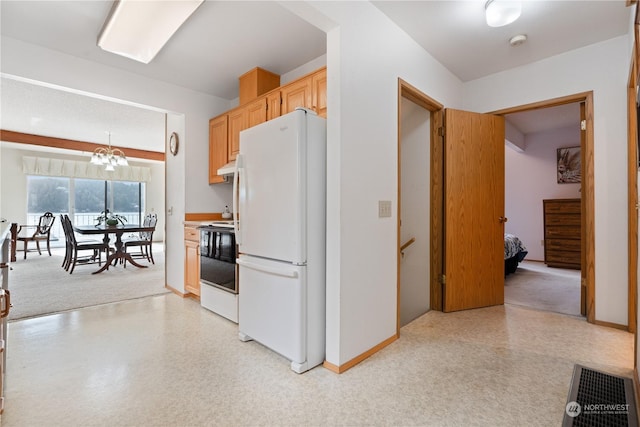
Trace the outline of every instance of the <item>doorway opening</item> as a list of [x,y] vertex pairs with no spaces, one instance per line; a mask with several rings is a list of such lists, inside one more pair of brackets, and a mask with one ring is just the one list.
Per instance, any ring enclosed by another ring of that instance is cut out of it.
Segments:
[[526,258],[518,265],[517,269],[505,277],[505,303],[576,316],[584,315],[584,308],[581,303],[581,246],[580,242],[581,204],[581,133],[580,102],[566,104],[505,115],[505,212],[509,220],[505,225],[505,233],[520,238],[527,251]]
[[438,309],[439,291],[435,299],[433,282],[438,279],[436,272],[441,270],[442,256],[433,242],[442,237],[442,231],[435,228],[434,217],[442,217],[442,203],[434,203],[434,193],[437,201],[443,198],[429,178],[434,165],[432,154],[438,138],[434,137],[437,132],[437,124],[441,120],[443,106],[402,79],[398,79],[398,160],[397,249],[397,336],[400,332],[400,327],[423,314],[432,308]]
[[594,213],[595,209],[594,184],[594,141],[593,118],[593,92],[587,92],[510,108],[492,112],[492,114],[507,116],[512,114],[574,104],[578,104],[580,109],[580,158],[581,168],[580,197],[581,201],[580,208],[580,277],[581,311],[586,317],[588,322],[595,323],[595,233]]
[[[431,309],[443,311],[444,253],[444,187],[443,176],[444,142],[438,124],[443,123],[444,107],[404,81],[398,79],[398,220],[397,245],[398,249],[397,280],[397,299],[398,303],[397,330],[398,336],[401,323],[401,257],[400,249],[404,243],[401,231],[402,207],[402,187],[401,122],[402,98],[406,98],[429,111],[431,132],[430,171],[431,180],[430,185],[431,200],[430,211],[430,293],[429,304]],[[581,160],[580,219],[580,282],[581,308],[589,323],[595,323],[595,275],[594,174],[593,92],[587,92],[487,113],[500,116],[546,108],[578,103],[580,107],[581,129],[580,154]]]

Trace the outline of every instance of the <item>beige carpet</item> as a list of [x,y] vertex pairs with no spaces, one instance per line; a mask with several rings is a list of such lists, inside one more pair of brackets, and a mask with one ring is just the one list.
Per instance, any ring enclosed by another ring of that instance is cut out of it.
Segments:
[[518,305],[558,313],[580,316],[580,270],[549,268],[543,262],[523,261],[518,267],[516,272],[505,277],[505,303]]
[[128,264],[126,269],[119,265],[96,275],[90,274],[100,267],[96,264],[84,265],[78,264],[71,275],[61,267],[65,249],[53,249],[51,257],[44,251],[42,256],[31,251],[25,261],[18,253],[17,261],[10,264],[10,289],[12,306],[8,319],[14,320],[44,315],[62,311],[160,294],[168,292],[164,285],[164,253],[158,250],[163,246],[158,243],[154,249],[155,266],[143,259],[138,262],[150,268],[137,268]]

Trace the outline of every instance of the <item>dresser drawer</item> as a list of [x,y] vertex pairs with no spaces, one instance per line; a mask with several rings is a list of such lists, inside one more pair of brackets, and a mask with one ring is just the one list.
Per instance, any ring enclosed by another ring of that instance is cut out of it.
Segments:
[[545,262],[549,267],[572,268],[580,269],[581,261],[581,199],[549,199],[543,201],[544,237],[544,254]]
[[581,252],[581,239],[547,239],[545,243],[545,249],[548,251],[574,251]]
[[546,213],[544,220],[546,225],[549,226],[559,225],[562,226],[576,226],[579,228],[581,224],[581,219],[580,215],[560,214],[552,214]]
[[544,209],[545,213],[556,214],[581,214],[581,204],[580,199],[570,199],[566,200],[544,200]]
[[580,252],[560,251],[547,251],[546,264],[551,267],[561,267],[576,268],[580,268],[581,259]]
[[563,226],[557,225],[555,226],[546,226],[545,233],[545,238],[548,239],[558,238],[569,239],[580,239],[581,235],[580,226]]

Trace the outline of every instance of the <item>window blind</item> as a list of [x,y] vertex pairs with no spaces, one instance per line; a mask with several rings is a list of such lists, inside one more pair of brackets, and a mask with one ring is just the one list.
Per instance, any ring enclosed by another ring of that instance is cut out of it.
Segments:
[[102,165],[94,165],[86,161],[82,161],[39,157],[23,156],[23,172],[28,175],[59,176],[76,178],[97,179],[101,180],[124,181],[147,182],[151,181],[151,169],[147,167],[135,166],[122,166],[116,167],[114,171],[106,171]]

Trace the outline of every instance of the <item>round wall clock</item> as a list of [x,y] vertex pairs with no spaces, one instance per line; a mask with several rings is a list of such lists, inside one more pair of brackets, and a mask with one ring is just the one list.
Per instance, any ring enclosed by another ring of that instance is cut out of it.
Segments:
[[177,132],[173,132],[170,137],[169,147],[170,151],[174,156],[177,154],[179,145],[179,140]]

